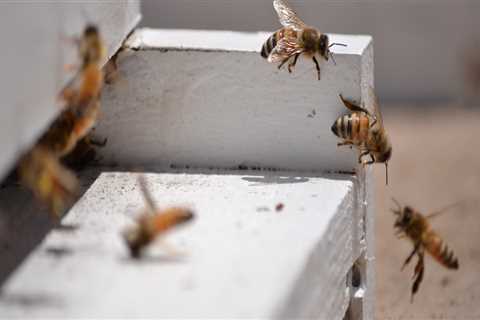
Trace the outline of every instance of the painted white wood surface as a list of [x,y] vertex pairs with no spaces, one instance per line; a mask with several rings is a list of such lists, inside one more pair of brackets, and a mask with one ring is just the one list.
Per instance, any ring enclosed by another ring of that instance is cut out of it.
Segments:
[[0,2],[0,37],[2,41],[2,57],[0,61],[0,90],[2,98],[0,110],[0,144],[2,148],[0,159],[0,180],[6,174],[20,154],[34,142],[61,109],[57,99],[59,91],[74,75],[63,70],[65,65],[78,62],[77,49],[67,40],[72,37],[81,35],[87,23],[94,23],[98,25],[108,48],[108,58],[116,52],[125,38],[140,20],[139,0],[120,0],[118,1],[22,1]]
[[[119,232],[131,224],[144,203],[133,173],[108,172],[101,175],[63,221],[63,225],[74,225],[79,228],[72,232],[52,231],[3,287],[0,303],[0,318],[63,317],[103,317],[230,318],[251,317],[274,318],[313,317],[321,319],[342,319],[350,300],[350,289],[347,283],[349,270],[361,251],[359,239],[364,237],[361,217],[355,214],[358,185],[348,175],[320,176],[311,173],[279,172],[260,175],[255,171],[207,171],[203,173],[167,173],[146,175],[149,187],[160,206],[185,205],[195,210],[196,218],[193,223],[166,236],[165,241],[185,255],[176,257],[166,254],[161,245],[153,246],[143,261],[131,261]],[[285,209],[276,213],[275,206],[281,202]],[[54,250],[67,252],[63,255],[51,254]]]
[[[299,0],[287,0],[305,22],[318,28],[324,32],[341,33],[370,34],[375,40],[376,86],[377,92],[383,101],[397,102],[428,102],[461,97],[463,87],[469,84],[465,78],[466,62],[465,56],[468,50],[477,50],[469,53],[478,55],[480,34],[480,2],[475,0],[409,0],[405,1],[379,0],[345,0],[339,1]],[[142,0],[144,18],[141,25],[156,28],[168,28],[217,29],[242,31],[275,30],[281,27],[272,5],[272,0],[246,0],[238,1],[216,0]]]
[[126,43],[134,50],[123,51],[119,57],[120,80],[116,84],[106,87],[102,95],[102,106],[104,114],[96,131],[99,135],[108,138],[107,146],[101,150],[103,162],[108,165],[153,165],[157,166],[235,168],[239,166],[318,171],[354,171],[356,164],[356,153],[347,148],[336,148],[338,140],[329,129],[337,117],[347,111],[339,99],[338,94],[360,101],[368,101],[367,88],[373,84],[373,53],[371,36],[331,35],[331,41],[347,43],[348,47],[333,47],[337,66],[331,61],[322,64],[322,80],[318,82],[313,62],[301,58],[293,75],[284,70],[278,71],[276,65],[267,63],[259,54],[262,44],[269,36],[265,33],[239,33],[211,31],[173,30],[156,30],[142,29],[135,32]]

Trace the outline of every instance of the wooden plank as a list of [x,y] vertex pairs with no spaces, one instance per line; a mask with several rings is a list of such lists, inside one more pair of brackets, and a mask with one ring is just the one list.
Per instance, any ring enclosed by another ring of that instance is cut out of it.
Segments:
[[348,148],[337,148],[338,138],[333,135],[330,129],[336,118],[347,111],[338,97],[340,93],[355,100],[368,102],[365,88],[373,84],[373,54],[370,36],[331,35],[331,41],[347,43],[348,47],[334,47],[336,65],[331,61],[322,64],[322,79],[318,82],[313,62],[300,59],[293,75],[266,62],[258,53],[269,34],[210,31],[137,29],[126,44],[137,51],[125,51],[119,58],[120,80],[116,84],[106,87],[102,96],[103,116],[96,131],[100,136],[108,138],[108,145],[100,151],[105,165],[146,165],[183,167],[222,168],[255,167],[315,171],[353,171],[357,165],[356,154]]
[[[146,175],[149,188],[161,206],[184,205],[196,210],[196,219],[192,224],[165,237],[168,244],[184,252],[183,256],[171,257],[159,246],[152,246],[145,260],[138,262],[130,260],[119,232],[133,223],[133,219],[143,206],[143,200],[136,184],[136,173],[105,172],[101,175],[63,221],[63,225],[74,225],[79,228],[69,233],[53,230],[4,286],[0,298],[0,318],[19,317],[164,317],[171,318],[308,317],[327,319],[342,319],[350,299],[350,292],[346,280],[350,267],[359,254],[354,243],[361,231],[359,222],[353,209],[357,196],[352,180],[345,176],[327,176],[290,172],[265,173],[251,172],[224,172],[215,170],[195,173],[166,173]],[[274,208],[280,201],[286,207],[277,213]]]
[[57,97],[61,89],[74,75],[64,70],[65,64],[78,62],[77,48],[67,42],[70,37],[81,35],[87,23],[94,23],[99,26],[108,49],[108,58],[116,52],[125,38],[140,20],[139,0],[121,0],[123,1],[93,2],[64,2],[60,3],[48,2],[8,2],[0,4],[0,36],[6,44],[0,62],[0,87],[2,87],[2,106],[0,110],[0,144],[2,148],[2,156],[0,156],[0,181],[14,164],[18,156],[34,142],[60,110]]

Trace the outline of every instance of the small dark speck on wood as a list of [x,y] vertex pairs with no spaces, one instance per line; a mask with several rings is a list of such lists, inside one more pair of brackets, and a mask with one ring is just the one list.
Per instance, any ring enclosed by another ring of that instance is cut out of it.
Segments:
[[62,232],[73,232],[79,229],[80,228],[79,225],[71,224],[61,224],[56,226],[55,225],[55,230]]
[[276,212],[279,212],[283,210],[284,208],[284,204],[282,203],[278,203],[275,208]]
[[53,256],[57,258],[60,258],[64,256],[70,255],[73,253],[72,249],[71,249],[67,247],[48,247],[50,248],[46,248],[46,253]]

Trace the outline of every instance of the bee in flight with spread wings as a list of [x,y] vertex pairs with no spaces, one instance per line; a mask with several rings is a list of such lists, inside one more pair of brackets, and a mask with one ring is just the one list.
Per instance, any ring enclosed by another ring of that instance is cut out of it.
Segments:
[[319,61],[317,59],[317,53],[321,59],[325,59],[327,62],[330,56],[334,62],[333,53],[329,50],[332,46],[337,45],[346,46],[345,44],[337,43],[329,44],[329,39],[327,35],[320,32],[316,29],[305,24],[289,6],[285,0],[274,0],[273,5],[279,17],[280,22],[284,27],[272,34],[264,44],[261,51],[262,57],[267,59],[272,63],[280,63],[278,67],[279,69],[288,62],[288,71],[291,73],[297,62],[299,56],[303,54],[314,62],[317,72],[319,81],[321,77]]
[[414,247],[412,251],[403,264],[402,271],[415,255],[419,256],[414,271],[414,281],[411,291],[411,302],[413,302],[413,297],[418,290],[424,275],[424,252],[429,253],[435,260],[446,268],[455,270],[459,268],[458,260],[455,256],[453,251],[447,246],[442,238],[430,225],[430,220],[435,217],[443,213],[448,209],[460,204],[460,202],[455,203],[435,212],[425,215],[409,206],[402,206],[397,200],[392,199],[398,208],[392,210],[397,217],[395,223],[396,233],[399,238],[406,238],[410,240]]

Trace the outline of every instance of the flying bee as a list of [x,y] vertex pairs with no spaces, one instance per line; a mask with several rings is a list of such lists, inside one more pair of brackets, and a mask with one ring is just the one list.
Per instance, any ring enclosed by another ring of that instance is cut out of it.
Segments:
[[[342,146],[346,145],[358,147],[360,153],[358,161],[364,165],[369,165],[376,162],[385,164],[386,174],[386,183],[388,186],[388,162],[392,154],[392,147],[389,138],[383,125],[383,120],[379,109],[378,100],[371,86],[369,92],[373,102],[374,115],[365,108],[345,99],[340,94],[340,98],[346,107],[353,112],[339,117],[334,123],[331,128],[332,132],[338,137],[343,139],[343,142],[337,144],[337,146]],[[370,161],[363,161],[363,156],[370,156]]]
[[139,180],[140,188],[147,206],[144,213],[138,218],[136,226],[126,230],[123,235],[126,242],[130,250],[131,256],[134,258],[139,258],[144,248],[154,241],[157,237],[162,235],[180,225],[190,221],[194,218],[194,213],[186,208],[174,207],[163,210],[159,210],[156,206],[150,193],[147,188],[146,182],[143,176],[139,176]]
[[34,193],[36,198],[47,206],[54,217],[59,218],[67,207],[75,200],[79,187],[77,179],[73,174],[59,163],[58,158],[47,149],[40,146],[36,146],[20,159],[17,171],[21,182]]
[[442,213],[453,205],[448,206],[441,210],[429,214],[425,216],[419,212],[408,206],[403,207],[394,198],[393,200],[398,209],[392,209],[393,213],[397,216],[394,226],[397,230],[396,235],[400,237],[407,237],[413,244],[414,248],[403,264],[402,269],[409,263],[415,254],[419,257],[414,270],[414,281],[411,292],[411,300],[413,303],[413,296],[418,290],[424,275],[424,251],[428,252],[435,260],[448,269],[459,269],[458,260],[454,255],[453,251],[449,249],[442,239],[431,227],[429,223],[430,219]]
[[317,55],[322,59],[328,61],[329,57],[335,62],[330,48],[335,45],[347,46],[345,44],[337,43],[329,44],[329,37],[316,29],[305,24],[289,6],[285,0],[274,0],[273,5],[278,15],[279,20],[283,27],[270,36],[267,41],[263,44],[261,52],[262,57],[267,59],[271,63],[280,63],[278,67],[280,69],[285,63],[289,62],[287,71],[292,72],[300,55],[304,54],[307,58],[311,58],[315,65],[319,81],[321,77],[319,61],[317,59]]

